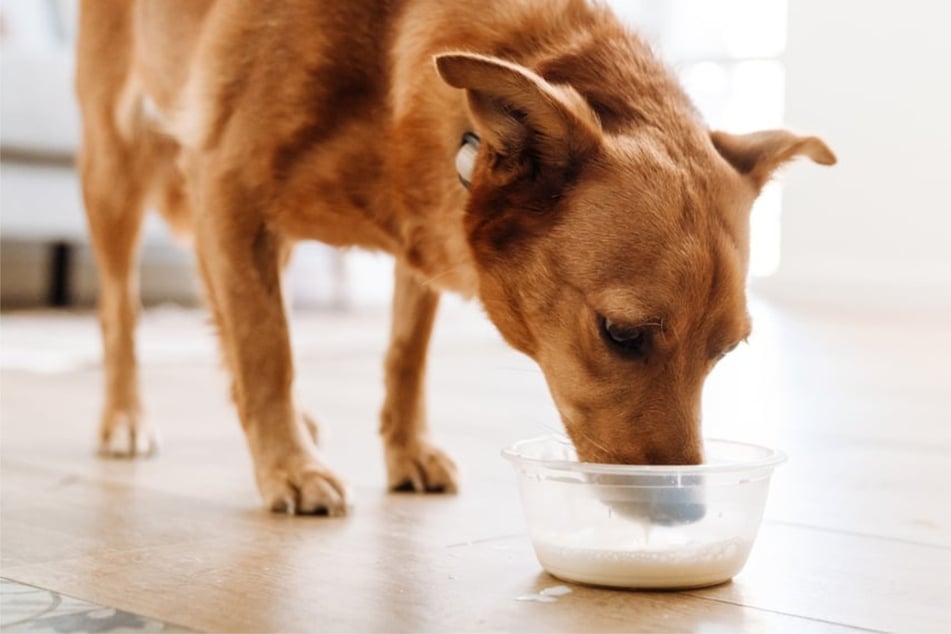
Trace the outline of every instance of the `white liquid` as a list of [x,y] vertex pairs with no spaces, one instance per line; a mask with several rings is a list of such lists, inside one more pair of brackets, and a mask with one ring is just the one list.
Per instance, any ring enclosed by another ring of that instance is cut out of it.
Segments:
[[693,588],[721,583],[733,577],[743,567],[753,543],[737,538],[722,541],[700,544],[683,544],[673,548],[618,550],[559,544],[544,540],[534,540],[535,552],[541,564],[548,572],[561,579],[596,585],[635,588]]
[[563,585],[544,588],[539,593],[523,595],[516,597],[516,601],[532,601],[548,603],[557,602],[557,597],[563,596],[572,593],[571,588]]

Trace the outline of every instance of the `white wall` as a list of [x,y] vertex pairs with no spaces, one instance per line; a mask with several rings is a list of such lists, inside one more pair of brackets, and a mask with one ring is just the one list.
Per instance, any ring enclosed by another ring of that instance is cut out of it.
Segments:
[[951,47],[951,4],[929,0],[910,0],[902,3],[859,0],[797,0],[789,2],[788,45],[784,60],[787,68],[786,121],[791,128],[823,136],[839,156],[840,164],[830,169],[794,164],[784,176],[782,260],[777,276],[761,284],[766,291],[822,300],[899,303],[918,307],[951,306]]

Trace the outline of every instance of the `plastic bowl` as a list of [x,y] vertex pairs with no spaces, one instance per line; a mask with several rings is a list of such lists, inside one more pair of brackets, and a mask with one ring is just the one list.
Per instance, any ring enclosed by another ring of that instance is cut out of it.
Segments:
[[726,582],[743,569],[759,528],[773,468],[785,461],[783,452],[750,444],[711,439],[704,442],[705,464],[684,466],[613,465],[578,462],[573,446],[567,439],[549,436],[521,441],[501,453],[516,469],[521,497],[536,556],[544,570],[563,580],[601,586],[649,589],[678,589],[702,587]]

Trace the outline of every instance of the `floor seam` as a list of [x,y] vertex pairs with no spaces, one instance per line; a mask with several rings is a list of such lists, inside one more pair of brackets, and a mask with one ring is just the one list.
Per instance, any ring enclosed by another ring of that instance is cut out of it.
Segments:
[[951,546],[936,543],[932,543],[891,536],[878,535],[845,529],[826,527],[816,525],[785,520],[775,520],[765,519],[764,524],[790,527],[821,532],[833,533],[868,539],[880,540],[916,546],[941,550],[951,550]]
[[800,619],[807,620],[814,622],[838,626],[876,634],[892,634],[891,630],[882,630],[825,619],[797,614],[753,605],[689,592],[683,592],[681,594],[702,600],[731,605],[743,608]]

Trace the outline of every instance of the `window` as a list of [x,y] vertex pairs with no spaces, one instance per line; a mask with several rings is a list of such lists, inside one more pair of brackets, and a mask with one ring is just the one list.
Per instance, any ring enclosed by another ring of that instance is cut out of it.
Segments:
[[[785,49],[787,8],[784,0],[610,0],[619,16],[649,40],[661,56],[676,70],[688,92],[711,128],[740,133],[761,129],[781,127],[783,118],[785,79],[784,68],[780,57]],[[750,274],[757,277],[767,277],[778,269],[780,255],[781,190],[777,183],[767,185],[754,207],[752,216]]]

